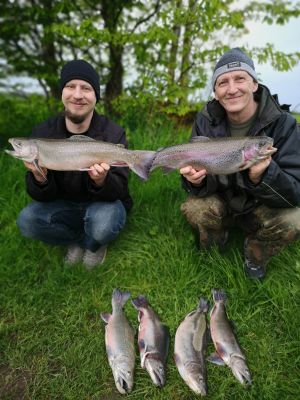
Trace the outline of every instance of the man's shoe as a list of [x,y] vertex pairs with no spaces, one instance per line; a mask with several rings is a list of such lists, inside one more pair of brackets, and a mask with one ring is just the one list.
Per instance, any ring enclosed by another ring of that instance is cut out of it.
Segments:
[[262,280],[265,276],[266,272],[266,268],[256,264],[247,258],[245,258],[245,262],[244,266],[246,275],[250,278],[253,279],[260,279]]
[[82,248],[77,245],[70,245],[68,248],[67,253],[64,260],[65,264],[70,265],[72,265],[81,261],[83,261],[82,260],[84,253],[84,249]]
[[90,270],[94,268],[94,267],[103,263],[105,259],[107,251],[107,245],[103,245],[95,252],[89,251],[91,250],[86,250],[83,257],[83,263],[86,268],[86,269]]

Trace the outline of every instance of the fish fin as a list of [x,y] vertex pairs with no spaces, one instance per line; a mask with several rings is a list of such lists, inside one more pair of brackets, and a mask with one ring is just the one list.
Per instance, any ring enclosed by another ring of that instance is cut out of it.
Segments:
[[116,289],[113,290],[112,299],[112,304],[113,308],[115,307],[119,308],[123,308],[123,307],[129,298],[130,296],[130,292],[127,291],[123,292],[116,288]]
[[208,312],[209,304],[207,300],[205,298],[201,297],[199,301],[198,308],[198,309],[200,312],[204,312],[204,313]]
[[211,141],[211,139],[207,137],[203,136],[196,136],[192,137],[190,141],[191,143],[196,142],[204,142]]
[[170,167],[166,166],[163,166],[162,168],[163,174],[167,175],[168,174],[177,169],[175,168]]
[[141,179],[146,180],[148,179],[150,171],[156,152],[152,151],[135,150],[134,152],[137,157],[137,161],[134,162],[130,167]]
[[224,366],[225,364],[224,362],[217,352],[212,353],[209,357],[208,355],[207,359],[208,361],[212,363],[217,365]]
[[133,304],[135,308],[139,310],[141,308],[147,308],[149,305],[148,301],[146,297],[142,295],[138,295],[135,299],[132,300],[132,304]]
[[96,140],[90,137],[85,135],[76,134],[71,136],[66,140],[73,141],[96,141]]
[[228,353],[227,352],[225,348],[221,343],[217,342],[214,343],[216,351],[216,352],[220,358],[224,359]]
[[[142,319],[144,314],[143,311],[139,310],[138,313],[138,322],[141,322]],[[140,327],[139,328],[140,330]]]
[[100,316],[103,321],[107,323],[108,323],[110,319],[112,316],[110,313],[100,313]]
[[119,162],[114,162],[109,164],[110,166],[117,167],[128,167],[128,164],[125,162],[121,162],[121,161]]
[[225,303],[225,302],[227,298],[225,291],[222,289],[216,289],[215,287],[212,291],[213,298],[216,303]]
[[46,182],[47,180],[47,178],[40,166],[39,167],[38,161],[36,158],[32,163],[38,171],[43,177],[45,180]]

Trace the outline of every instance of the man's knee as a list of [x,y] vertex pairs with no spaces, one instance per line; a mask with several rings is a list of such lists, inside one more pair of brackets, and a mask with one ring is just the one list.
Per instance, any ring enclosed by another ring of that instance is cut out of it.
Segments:
[[256,233],[256,237],[261,240],[268,240],[273,241],[280,240],[288,243],[298,239],[300,236],[300,208],[282,209],[275,209],[269,208],[265,206],[260,206],[255,212],[256,217],[258,218],[260,227]]
[[124,226],[126,219],[126,211],[121,201],[110,203],[103,203],[98,208],[96,203],[91,206],[87,211],[85,218],[85,224],[87,233],[91,236],[97,241],[101,243],[112,240],[113,238],[117,236]]
[[195,227],[205,226],[211,229],[220,229],[222,226],[222,220],[226,214],[226,207],[224,202],[217,196],[211,196],[204,198],[199,198],[194,196],[190,196],[185,203],[181,204],[181,210],[187,219],[190,224]]
[[16,221],[16,223],[19,229],[23,236],[30,237],[36,236],[35,235],[36,227],[38,223],[38,219],[40,214],[37,209],[37,208],[33,202],[23,209],[22,209]]

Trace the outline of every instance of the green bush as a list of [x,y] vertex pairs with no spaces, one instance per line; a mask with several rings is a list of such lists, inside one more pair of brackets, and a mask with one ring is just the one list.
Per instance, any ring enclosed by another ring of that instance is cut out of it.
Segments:
[[29,95],[25,97],[23,96],[0,94],[0,145],[2,146],[6,144],[9,137],[26,136],[30,134],[33,126],[34,126],[46,119],[51,113],[49,106],[47,105],[45,97],[37,94]]

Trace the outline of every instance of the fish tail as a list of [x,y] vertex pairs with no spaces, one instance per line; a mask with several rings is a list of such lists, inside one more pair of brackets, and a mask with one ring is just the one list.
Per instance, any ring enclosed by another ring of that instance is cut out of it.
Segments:
[[112,305],[113,309],[122,309],[125,304],[129,298],[130,296],[130,292],[127,291],[123,292],[117,288],[113,290],[112,299]]
[[225,302],[227,298],[225,291],[222,289],[212,289],[212,293],[215,303],[225,303]]
[[154,151],[149,151],[135,150],[134,152],[137,156],[137,161],[135,161],[132,166],[131,164],[131,169],[141,178],[144,180],[147,180],[149,176],[150,171],[156,152]]
[[140,295],[136,297],[138,298],[133,299],[132,302],[132,303],[136,309],[145,308],[147,308],[149,305],[148,300],[142,295]]
[[205,298],[201,297],[199,301],[198,308],[199,311],[205,313],[208,311],[209,305],[208,301]]

